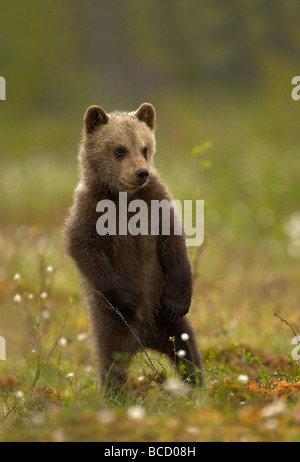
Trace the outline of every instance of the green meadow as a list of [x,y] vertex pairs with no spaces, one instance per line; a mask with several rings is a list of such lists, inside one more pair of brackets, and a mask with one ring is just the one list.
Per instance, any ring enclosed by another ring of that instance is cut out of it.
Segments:
[[[291,99],[291,79],[297,72],[294,47],[300,40],[293,13],[299,13],[297,5],[281,6],[270,16],[247,4],[252,13],[241,28],[233,27],[231,38],[216,27],[230,20],[223,6],[204,7],[205,19],[217,29],[208,29],[200,20],[198,43],[179,19],[183,10],[176,1],[176,12],[166,21],[170,35],[163,35],[164,8],[155,1],[156,29],[147,24],[150,3],[145,0],[145,11],[132,1],[128,1],[131,13],[118,9],[117,25],[125,16],[129,46],[140,33],[143,40],[134,49],[136,59],[150,75],[138,74],[144,83],[128,71],[128,60],[121,60],[124,77],[102,69],[100,62],[112,70],[116,56],[121,59],[127,45],[122,43],[123,24],[107,55],[98,36],[94,42],[100,44],[99,63],[94,62],[94,50],[86,44],[92,37],[88,19],[78,28],[78,10],[83,11],[85,5],[74,7],[63,0],[53,31],[55,3],[46,2],[45,12],[39,8],[26,27],[22,23],[22,15],[35,11],[33,2],[26,2],[27,6],[7,6],[7,17],[15,20],[11,30],[5,25],[0,35],[3,45],[3,67],[0,72],[7,79],[7,101],[0,101],[0,335],[6,339],[6,360],[0,362],[0,441],[93,441],[116,442],[142,441],[179,442],[211,441],[215,442],[300,441],[300,365],[297,344],[291,342],[300,332],[299,300],[300,296],[300,180],[299,103]],[[108,112],[115,110],[134,110],[147,99],[155,105],[158,117],[156,167],[176,199],[205,200],[205,241],[201,247],[189,247],[194,277],[194,295],[189,315],[195,328],[204,366],[205,386],[194,389],[178,380],[172,364],[151,352],[137,356],[130,368],[128,394],[111,397],[99,391],[96,360],[89,334],[90,328],[87,306],[74,265],[67,256],[63,244],[63,225],[79,177],[77,158],[85,109],[92,104],[102,104]],[[175,24],[191,47],[186,55],[170,38]],[[199,48],[204,69],[191,66],[201,38],[212,48]],[[283,35],[281,48],[276,41],[275,26],[282,21]],[[237,68],[227,65],[233,55],[239,57]],[[87,10],[92,17],[94,8],[88,1]],[[102,0],[107,16],[111,7]],[[197,6],[189,0],[193,7],[187,14],[195,13]],[[263,30],[273,31],[273,35],[264,36]],[[214,42],[210,43],[210,34],[216,34]]]

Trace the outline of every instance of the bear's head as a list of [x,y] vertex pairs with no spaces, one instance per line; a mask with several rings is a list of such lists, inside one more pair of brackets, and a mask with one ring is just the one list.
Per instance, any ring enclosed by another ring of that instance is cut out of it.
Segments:
[[145,186],[151,178],[151,162],[155,149],[155,140],[154,133],[156,116],[154,107],[148,103],[143,103],[136,112],[127,113],[119,112],[108,114],[99,106],[90,106],[86,112],[84,119],[84,137],[80,156],[84,182],[95,187],[100,184],[114,191],[120,191],[133,192]]

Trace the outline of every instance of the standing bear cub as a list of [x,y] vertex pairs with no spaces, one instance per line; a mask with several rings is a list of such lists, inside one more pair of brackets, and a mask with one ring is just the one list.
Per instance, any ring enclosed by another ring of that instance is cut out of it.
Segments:
[[[65,235],[68,253],[75,262],[83,281],[89,304],[93,333],[100,364],[100,376],[102,384],[122,388],[126,382],[126,373],[132,356],[142,349],[153,349],[168,356],[176,365],[185,378],[194,383],[201,383],[201,362],[193,330],[187,318],[192,296],[192,276],[183,233],[174,233],[176,221],[183,228],[172,205],[169,209],[169,232],[164,234],[160,218],[157,232],[151,232],[151,205],[173,200],[151,163],[155,150],[155,108],[146,102],[134,113],[115,112],[108,115],[99,105],[88,108],[84,120],[84,134],[79,156],[81,172],[81,181],[75,192],[74,204],[67,219]],[[130,221],[137,204],[136,200],[143,201],[148,207],[147,225],[149,232],[132,232],[128,229],[115,232],[97,232],[97,224],[100,214],[97,205],[100,201],[113,202],[115,209],[115,217],[110,217],[115,224],[125,220],[121,210],[122,193],[127,197],[126,220]],[[184,332],[189,335],[189,341],[185,341],[186,336],[181,337]],[[185,354],[177,354],[178,350],[185,350]]]

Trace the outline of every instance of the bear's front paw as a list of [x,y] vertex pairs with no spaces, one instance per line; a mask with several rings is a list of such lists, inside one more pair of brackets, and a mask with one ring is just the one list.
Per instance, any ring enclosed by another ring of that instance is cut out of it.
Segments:
[[188,313],[190,305],[190,297],[184,297],[182,293],[180,294],[176,291],[171,288],[166,287],[163,293],[161,301],[162,306],[165,312],[167,318],[174,321],[182,317]]

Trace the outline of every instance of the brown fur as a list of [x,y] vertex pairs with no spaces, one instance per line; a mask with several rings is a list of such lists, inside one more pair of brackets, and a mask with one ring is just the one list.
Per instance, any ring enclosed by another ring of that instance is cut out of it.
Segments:
[[[95,225],[100,214],[96,212],[96,204],[103,199],[110,199],[118,206],[119,190],[128,192],[128,202],[142,198],[150,206],[151,200],[172,199],[151,163],[155,149],[155,111],[152,105],[145,103],[134,113],[114,113],[107,115],[103,109],[97,106],[89,108],[85,116],[84,136],[80,152],[81,182],[75,193],[74,204],[67,219],[66,240],[68,253],[74,260],[83,279],[88,299],[95,341],[99,357],[102,383],[105,379],[119,387],[126,379],[126,369],[132,356],[143,347],[153,349],[165,354],[178,365],[178,359],[174,352],[174,345],[169,339],[175,337],[176,350],[184,349],[186,353],[185,369],[193,381],[201,363],[193,331],[186,316],[192,298],[192,282],[191,269],[183,236],[174,235],[166,236],[136,235],[98,236]],[[135,172],[141,169],[150,171],[148,181],[142,185],[138,184]],[[181,333],[188,333],[190,337],[189,345],[181,340]],[[118,308],[121,317],[112,307]],[[195,363],[196,370],[190,363]],[[130,330],[124,320],[130,325]],[[143,151],[147,146],[148,152]]]

